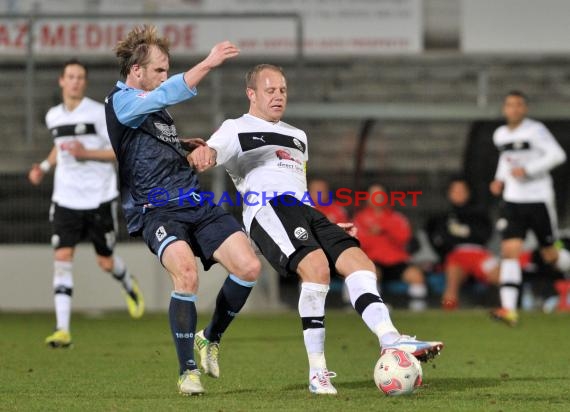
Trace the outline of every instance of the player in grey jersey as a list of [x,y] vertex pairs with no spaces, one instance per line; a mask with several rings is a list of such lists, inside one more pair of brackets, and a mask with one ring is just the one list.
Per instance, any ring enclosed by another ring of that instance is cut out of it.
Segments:
[[566,161],[566,154],[544,124],[526,117],[528,112],[527,98],[521,91],[511,91],[504,97],[503,112],[507,124],[499,127],[494,133],[493,140],[500,153],[495,179],[490,183],[490,190],[496,196],[502,195],[501,216],[497,223],[497,228],[502,234],[501,251],[502,259],[500,269],[500,293],[501,307],[491,312],[492,317],[512,326],[518,323],[517,303],[522,279],[521,267],[519,261],[527,231],[532,230],[537,238],[543,260],[563,272],[568,272],[570,268],[570,253],[565,249],[558,249],[553,245],[557,239],[557,216],[555,206],[555,195],[550,171]]

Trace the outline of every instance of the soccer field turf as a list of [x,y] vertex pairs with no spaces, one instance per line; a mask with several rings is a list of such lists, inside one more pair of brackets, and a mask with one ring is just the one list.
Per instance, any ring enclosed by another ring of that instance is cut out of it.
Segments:
[[[403,333],[417,334],[420,339],[442,339],[446,345],[440,357],[424,366],[424,386],[414,395],[397,398],[386,397],[375,388],[372,376],[373,367],[379,355],[377,341],[355,313],[332,311],[327,316],[327,359],[329,368],[339,375],[333,381],[340,394],[335,397],[317,397],[308,392],[307,363],[299,319],[295,313],[262,316],[241,315],[224,337],[221,348],[221,379],[201,377],[207,393],[199,397],[182,397],[176,392],[177,366],[166,314],[153,314],[135,322],[122,314],[108,314],[98,317],[74,315],[72,320],[73,348],[53,350],[44,346],[43,340],[51,331],[54,316],[48,314],[0,314],[0,411],[175,411],[183,410],[206,411],[372,411],[570,411],[570,315],[558,314],[523,313],[520,326],[511,328],[492,322],[484,311],[460,311],[453,313],[434,311],[419,314],[397,311],[393,313],[393,321]],[[200,314],[200,327],[207,321],[207,316]]]

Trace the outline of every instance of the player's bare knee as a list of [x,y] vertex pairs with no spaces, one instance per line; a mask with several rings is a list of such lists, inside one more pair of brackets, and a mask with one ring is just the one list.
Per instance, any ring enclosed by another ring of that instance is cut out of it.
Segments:
[[175,291],[179,292],[190,293],[197,293],[198,279],[197,274],[195,270],[189,266],[180,269],[175,272],[171,272],[171,276],[173,281]]
[[423,272],[418,268],[414,267],[410,267],[404,274],[404,282],[411,284],[421,284],[425,283],[425,280]]
[[321,262],[311,265],[310,268],[304,267],[304,270],[298,270],[299,275],[303,281],[308,282],[322,284],[330,284],[330,270],[327,261]]
[[375,264],[368,258],[367,257],[363,259],[362,260],[359,264],[362,267],[358,270],[365,270],[370,271],[375,273],[377,272]]
[[55,250],[54,255],[54,259],[57,261],[71,261],[73,260],[74,250],[73,248],[69,248],[65,247],[66,248],[59,248]]
[[501,254],[502,259],[518,259],[520,255],[520,253],[515,252],[517,251],[509,250],[503,250]]
[[113,257],[97,256],[97,262],[99,266],[103,271],[107,272],[111,272],[113,268]]
[[503,259],[518,259],[522,252],[523,244],[523,240],[518,238],[514,238],[510,239],[506,239],[501,242],[501,255]]
[[340,276],[344,277],[348,276],[352,273],[362,270],[369,271],[376,273],[376,266],[360,248],[355,247],[351,247],[340,254],[335,264],[336,271]]
[[241,265],[239,273],[233,273],[240,279],[248,282],[252,282],[256,281],[259,277],[261,272],[261,262],[255,256],[255,258],[247,260],[244,265]]
[[413,272],[413,274],[414,275],[410,276],[408,284],[409,283],[414,283],[421,284],[425,283],[424,273],[423,275],[423,273],[418,271],[419,272]]
[[312,251],[302,258],[295,269],[300,278],[305,282],[324,284],[330,283],[330,270],[327,258],[322,249],[318,249]]

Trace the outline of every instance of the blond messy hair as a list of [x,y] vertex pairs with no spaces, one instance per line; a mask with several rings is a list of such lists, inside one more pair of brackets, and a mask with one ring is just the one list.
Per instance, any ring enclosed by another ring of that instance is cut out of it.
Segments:
[[151,48],[154,46],[159,48],[159,50],[169,57],[169,45],[167,39],[158,35],[157,27],[152,25],[144,25],[136,27],[130,31],[124,39],[118,42],[114,50],[116,55],[119,60],[120,72],[122,76],[127,77],[133,65],[145,66],[149,61]]

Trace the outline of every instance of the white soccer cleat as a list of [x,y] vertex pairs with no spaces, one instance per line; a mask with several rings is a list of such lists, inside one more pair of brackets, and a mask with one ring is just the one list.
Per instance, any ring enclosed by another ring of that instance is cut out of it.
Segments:
[[422,362],[426,362],[438,355],[444,346],[443,342],[435,341],[419,341],[414,337],[406,335],[402,335],[393,343],[388,345],[384,345],[381,352],[382,354],[389,349],[397,349],[411,354]]
[[336,395],[337,391],[335,387],[331,383],[330,379],[337,376],[335,372],[329,371],[326,369],[319,369],[311,378],[309,384],[309,392],[316,394]]
[[218,360],[219,356],[219,343],[215,342],[211,342],[205,338],[203,329],[195,334],[194,347],[198,351],[200,358],[200,364],[206,374],[214,378],[219,378],[220,373]]
[[187,370],[179,377],[177,385],[180,393],[184,395],[199,395],[205,392],[200,380],[200,372],[196,369],[194,370]]

